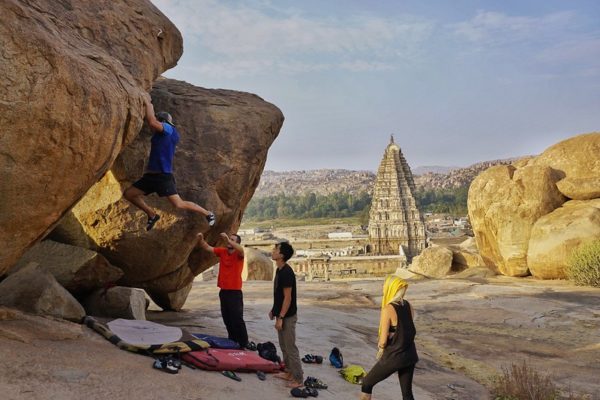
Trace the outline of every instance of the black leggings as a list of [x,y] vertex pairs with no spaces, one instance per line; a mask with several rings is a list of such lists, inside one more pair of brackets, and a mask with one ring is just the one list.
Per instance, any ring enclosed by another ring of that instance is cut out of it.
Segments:
[[226,290],[222,289],[219,293],[222,317],[228,333],[228,338],[237,342],[241,347],[245,347],[248,343],[248,336],[246,326],[243,317],[243,295],[241,290]]
[[372,390],[375,385],[387,378],[395,372],[399,373],[398,374],[403,400],[414,400],[412,389],[412,383],[415,366],[414,364],[410,366],[402,368],[395,367],[392,362],[382,362],[380,359],[363,379],[361,389],[363,393],[372,394]]

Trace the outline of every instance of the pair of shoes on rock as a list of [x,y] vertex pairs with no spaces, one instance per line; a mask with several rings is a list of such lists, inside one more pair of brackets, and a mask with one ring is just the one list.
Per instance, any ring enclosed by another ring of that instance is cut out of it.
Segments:
[[328,385],[323,382],[319,379],[314,377],[309,376],[305,379],[304,383],[304,387],[305,385],[307,388],[322,389],[327,389]]
[[294,397],[301,398],[314,397],[318,397],[318,392],[316,389],[312,388],[301,388],[297,387],[299,388],[292,388],[290,394]]
[[308,354],[306,354],[302,359],[303,362],[306,363],[312,363],[321,364],[323,361],[323,357],[318,355]]
[[266,380],[266,374],[262,371],[256,371],[256,374],[259,380],[263,381]]
[[221,371],[222,375],[239,382],[242,380],[235,372],[231,371]]
[[171,357],[160,357],[154,361],[153,368],[161,370],[171,374],[177,374],[181,368],[181,363]]
[[209,212],[209,214],[205,217],[208,222],[209,226],[213,226],[214,225],[216,221],[216,217],[214,213],[213,212]]

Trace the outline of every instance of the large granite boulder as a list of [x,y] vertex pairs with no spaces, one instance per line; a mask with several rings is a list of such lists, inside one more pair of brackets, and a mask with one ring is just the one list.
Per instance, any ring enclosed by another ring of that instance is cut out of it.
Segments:
[[411,264],[408,269],[411,272],[425,276],[429,278],[442,278],[451,272],[453,254],[451,250],[445,247],[440,246],[426,247],[418,256],[414,257]]
[[32,262],[39,264],[42,268],[50,272],[61,285],[75,295],[82,295],[117,281],[123,276],[123,272],[109,263],[104,256],[87,249],[55,242],[47,240],[38,243],[28,250],[19,260],[15,267],[11,270],[11,274],[19,270]]
[[557,184],[560,191],[568,198],[578,200],[586,200],[600,197],[600,132],[593,132],[576,136],[560,142],[548,148],[540,155],[530,160],[528,165],[548,166],[559,172],[562,179]]
[[80,323],[85,314],[84,309],[70,293],[58,283],[51,273],[43,269],[37,264],[32,262],[17,272],[9,276],[0,283],[0,305],[39,315],[47,315]]
[[53,234],[55,240],[86,246],[99,252],[125,272],[121,285],[143,288],[160,307],[176,310],[182,308],[195,276],[218,261],[213,254],[195,247],[198,233],[202,231],[210,245],[222,245],[219,232],[237,231],[245,208],[253,194],[265,165],[268,149],[277,136],[283,122],[283,115],[277,107],[252,94],[227,90],[207,90],[177,80],[163,79],[156,82],[151,93],[156,110],[166,110],[172,114],[181,137],[175,157],[174,168],[178,191],[183,199],[193,201],[217,214],[217,224],[210,229],[203,217],[197,214],[175,210],[164,197],[148,196],[145,200],[160,213],[161,219],[150,233],[145,231],[146,215],[121,197],[122,191],[142,175],[149,150],[151,132],[145,128],[132,144],[122,152],[110,171],[73,208]]
[[29,1],[3,0],[0,7],[0,47],[2,54],[0,65],[0,123],[4,128],[0,138],[0,244],[0,275],[5,273],[31,245],[45,236],[69,209],[104,175],[123,148],[138,134],[143,122],[144,108],[142,98],[160,73],[175,65],[182,53],[182,38],[176,27],[147,0],[129,0],[65,1],[45,0]]
[[249,247],[244,247],[244,267],[242,273],[242,278],[244,281],[253,280],[264,280],[269,281],[273,280],[275,267],[273,261],[260,250]]
[[561,205],[567,199],[557,190],[556,183],[561,178],[552,168],[545,166],[530,165],[517,168],[511,165],[493,166],[477,176],[469,188],[468,201],[468,210],[479,253],[488,267],[498,269],[502,274],[510,276],[525,276],[529,274],[527,262],[527,251],[532,226],[538,218],[549,213]]
[[570,255],[580,245],[596,240],[600,237],[600,199],[586,201],[578,201],[574,200],[566,202],[563,206],[538,219],[532,229],[527,256],[529,269],[534,277],[544,279],[566,279],[566,269]]
[[82,302],[88,316],[89,315],[100,317],[119,318],[141,320],[146,320],[146,315],[147,301],[145,296],[145,292],[141,289],[117,286],[106,289],[100,289],[93,292]]
[[457,271],[461,271],[467,268],[470,268],[484,266],[486,265],[482,258],[478,252],[469,251],[462,248],[458,246],[449,246],[449,249],[453,252],[452,266],[452,270]]
[[567,197],[571,199],[581,200],[585,200],[597,198],[600,198],[600,175],[596,176],[597,177],[575,178],[567,177],[557,182],[557,186],[561,193],[562,193]]

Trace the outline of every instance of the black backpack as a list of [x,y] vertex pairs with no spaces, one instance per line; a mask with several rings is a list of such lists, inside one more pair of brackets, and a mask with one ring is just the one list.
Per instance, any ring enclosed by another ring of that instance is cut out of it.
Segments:
[[257,346],[259,356],[265,359],[275,362],[280,363],[281,360],[277,353],[277,349],[273,343],[269,341],[265,343],[259,343]]

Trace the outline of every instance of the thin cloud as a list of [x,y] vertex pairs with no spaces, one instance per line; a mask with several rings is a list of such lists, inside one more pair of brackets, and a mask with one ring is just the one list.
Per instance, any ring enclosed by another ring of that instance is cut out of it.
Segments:
[[[418,55],[422,44],[433,32],[433,23],[410,16],[401,21],[367,16],[357,16],[345,18],[309,18],[296,11],[261,8],[259,4],[248,5],[224,3],[212,0],[185,1],[157,0],[156,3],[182,31],[185,40],[201,44],[206,51],[201,68],[221,76],[235,74],[256,74],[266,67],[289,73],[299,73],[314,70],[342,68],[357,71],[380,71],[392,67],[394,59],[415,59]],[[214,67],[218,64],[228,64],[225,71]],[[341,57],[345,59],[343,63],[335,60]],[[277,62],[285,57],[287,62]],[[374,59],[365,63],[364,59]]]
[[470,20],[449,26],[455,35],[473,43],[487,46],[494,45],[511,44],[517,42],[532,42],[549,40],[558,36],[568,28],[575,18],[575,14],[569,11],[559,12],[538,17],[510,16],[500,12],[480,11]]
[[566,40],[541,51],[538,57],[540,61],[559,64],[577,62],[584,65],[590,65],[590,63],[600,66],[600,38],[598,34],[592,37],[582,37],[575,40]]

